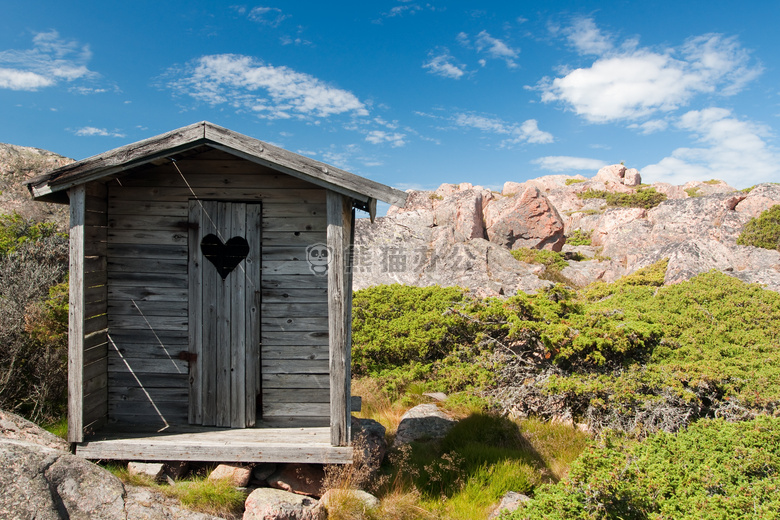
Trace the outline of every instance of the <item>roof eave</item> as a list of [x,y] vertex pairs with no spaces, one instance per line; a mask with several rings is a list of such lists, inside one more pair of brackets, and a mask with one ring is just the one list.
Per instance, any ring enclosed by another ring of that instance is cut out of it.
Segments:
[[74,186],[119,173],[153,161],[179,153],[205,144],[281,172],[338,192],[367,204],[372,198],[398,206],[404,206],[407,197],[406,193],[309,158],[299,155],[258,140],[204,121],[128,145],[76,162],[26,182],[33,197],[39,200],[54,193],[66,190]]

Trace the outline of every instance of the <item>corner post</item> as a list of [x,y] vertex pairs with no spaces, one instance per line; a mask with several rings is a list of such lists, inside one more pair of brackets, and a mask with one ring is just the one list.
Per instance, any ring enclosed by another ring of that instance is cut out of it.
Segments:
[[72,443],[83,442],[83,373],[84,321],[84,257],[85,237],[84,232],[86,191],[85,184],[72,187],[68,192],[70,200],[69,249],[69,321],[68,348],[68,441]]
[[349,244],[351,237],[352,211],[350,199],[328,189],[326,198],[327,206],[327,244],[331,258],[328,268],[328,303],[330,414],[331,444],[335,446],[349,446],[350,407],[349,384],[349,346],[351,324],[348,320],[350,315],[349,305],[351,301],[351,278],[349,274]]

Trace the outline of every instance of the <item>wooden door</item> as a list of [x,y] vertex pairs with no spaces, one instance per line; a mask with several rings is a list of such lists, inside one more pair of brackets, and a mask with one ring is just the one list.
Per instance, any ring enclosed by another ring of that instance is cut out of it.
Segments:
[[255,426],[260,389],[260,324],[261,208],[259,203],[226,202],[191,200],[189,210],[189,344],[190,360],[189,419],[191,424],[239,428]]

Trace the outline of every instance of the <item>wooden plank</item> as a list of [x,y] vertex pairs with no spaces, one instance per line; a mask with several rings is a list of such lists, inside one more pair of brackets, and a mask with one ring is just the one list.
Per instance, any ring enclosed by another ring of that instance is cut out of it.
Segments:
[[[248,395],[246,384],[246,351],[247,343],[246,330],[247,292],[251,290],[247,285],[247,266],[244,260],[228,277],[229,288],[230,322],[230,340],[229,344],[230,358],[230,370],[228,374],[230,385],[230,412],[229,425],[234,428],[246,428],[246,402]],[[247,237],[247,205],[243,203],[233,203],[228,206],[231,214],[231,221],[229,236]]]
[[[216,329],[216,341],[214,345],[216,352],[216,426],[230,426],[231,381],[231,325],[230,284],[218,274],[215,279],[216,289],[215,297],[216,307],[216,322],[209,324]],[[232,222],[232,215],[230,211],[231,203],[218,204],[215,221],[218,231],[217,235],[222,237],[223,243],[229,239]],[[212,269],[215,273],[217,269]]]
[[261,337],[260,324],[260,312],[262,300],[261,270],[262,242],[262,206],[258,204],[248,204],[246,218],[247,225],[246,236],[250,246],[250,251],[245,261],[247,268],[247,292],[245,316],[245,333],[247,340],[245,356],[246,375],[246,408],[245,412],[246,426],[253,426],[257,419],[258,395],[262,403],[262,392],[260,372],[261,358],[260,341]]
[[187,218],[188,214],[188,202],[184,200],[174,202],[166,201],[147,201],[143,202],[137,201],[128,201],[120,199],[112,199],[108,205],[108,210],[111,215],[136,215],[141,214],[145,215],[168,216]]
[[139,387],[112,387],[108,392],[110,399],[116,402],[147,400],[150,396],[153,401],[160,401],[185,402],[188,398],[188,390],[184,388],[155,388],[143,389]]
[[327,302],[327,288],[323,287],[317,289],[313,288],[295,289],[269,287],[262,290],[262,296],[264,305],[274,303],[287,303],[292,302],[304,304],[313,303]]
[[[202,396],[203,420],[202,424],[210,426],[217,424],[217,357],[216,348],[218,336],[215,324],[218,316],[217,301],[217,287],[221,280],[216,270],[207,261],[203,261],[202,270],[202,322],[204,329],[202,335],[203,346],[202,351]],[[214,215],[217,207],[216,203],[207,201],[202,203],[201,219],[199,225],[201,232],[201,238],[208,234],[218,232],[211,220],[206,215]]]
[[107,320],[106,315],[102,315],[94,317],[86,317],[83,324],[83,328],[81,330],[84,335],[90,334],[96,332],[103,330],[107,328]]
[[328,331],[328,317],[322,317],[294,317],[284,318],[262,317],[261,322],[262,329],[269,332],[284,331]]
[[152,331],[147,329],[145,330],[112,330],[110,334],[110,338],[113,343],[120,347],[126,344],[148,344],[159,345],[160,342],[167,347],[178,346],[183,346],[185,351],[188,342],[187,338],[187,334],[180,331]]
[[85,382],[99,377],[105,374],[107,370],[107,359],[104,357],[84,366],[83,377]]
[[269,318],[300,317],[327,317],[328,309],[327,302],[317,303],[275,303],[264,303],[262,307],[262,315]]
[[142,273],[120,272],[111,272],[109,275],[109,285],[113,287],[130,285],[131,286],[151,286],[159,288],[166,287],[170,287],[183,289],[187,287],[187,277],[186,273]]
[[316,289],[327,289],[327,277],[323,276],[321,277],[310,274],[306,275],[288,275],[272,274],[263,272],[263,289],[305,289],[309,288]]
[[345,325],[347,295],[346,290],[346,274],[348,263],[345,257],[350,233],[348,219],[351,219],[351,203],[346,197],[329,190],[327,194],[327,242],[331,257],[327,275],[329,292],[328,297],[328,324],[330,348],[329,369],[330,398],[331,444],[338,446],[345,446],[349,444],[349,411],[345,386],[346,372],[347,331]]
[[[196,197],[201,200],[207,200],[230,201],[234,200],[251,201],[272,201],[280,203],[299,204],[322,204],[325,199],[324,190],[318,189],[288,189],[284,188],[272,189],[243,188],[207,187],[192,187]],[[182,201],[194,196],[188,187],[182,187],[140,187],[114,188],[109,191],[109,204],[112,200],[120,199],[127,201],[146,201],[150,200],[167,201]]]
[[173,374],[188,374],[188,363],[175,357],[166,358],[158,357],[153,359],[120,355],[115,352],[108,352],[108,372],[139,372],[150,373]]
[[262,373],[263,384],[263,388],[292,389],[312,389],[317,388],[324,389],[329,387],[329,376],[324,374],[272,374]]
[[289,261],[284,260],[280,261],[268,261],[263,258],[262,268],[264,273],[268,273],[269,276],[282,275],[300,275],[304,276],[317,277],[312,270],[311,265],[307,260]]
[[105,227],[107,224],[107,216],[105,212],[87,211],[85,213],[85,226],[94,227]]
[[264,400],[268,402],[289,403],[298,403],[302,402],[319,403],[330,403],[329,389],[296,389],[294,392],[287,389],[264,389]]
[[116,286],[112,285],[107,292],[109,303],[114,302],[135,300],[137,302],[173,302],[186,303],[188,300],[188,290],[184,288],[137,286]]
[[83,358],[85,364],[89,364],[98,361],[107,357],[107,346],[104,342],[103,344],[85,350]]
[[187,301],[183,299],[178,301],[161,301],[155,300],[151,301],[122,299],[108,299],[108,308],[113,315],[137,315],[142,314],[145,316],[188,316],[188,306]]
[[107,289],[106,285],[102,285],[98,286],[88,287],[84,289],[84,300],[88,303],[100,301],[106,301],[107,297]]
[[183,231],[187,229],[187,220],[186,216],[162,216],[142,214],[134,215],[112,215],[108,220],[108,228],[118,230],[134,230]]
[[85,288],[96,287],[102,286],[106,285],[107,279],[107,271],[94,271],[92,272],[85,272],[83,276],[83,283]]
[[84,263],[84,273],[97,272],[105,272],[107,269],[107,261],[105,256],[86,256],[83,261]]
[[96,376],[90,379],[85,381],[83,387],[85,395],[98,391],[103,388],[106,388],[108,384],[108,374],[104,373]]
[[291,346],[320,345],[327,347],[329,343],[327,331],[275,331],[275,332],[264,330],[262,336],[262,341],[263,347],[282,346],[293,345]]
[[147,399],[136,401],[109,401],[109,415],[114,418],[131,415],[142,416],[158,416],[162,415],[168,423],[173,423],[186,421],[187,415],[187,403],[182,401],[150,401]]
[[326,229],[326,224],[324,216],[284,217],[267,216],[263,218],[263,229],[284,232],[282,231],[324,232]]
[[320,218],[324,218],[326,214],[326,204],[289,204],[273,202],[266,202],[263,206],[263,216],[267,218],[276,217],[299,217],[310,216]]
[[85,424],[93,424],[107,419],[108,409],[108,399],[106,387],[103,387],[98,390],[90,394],[86,394],[84,398],[84,416]]
[[264,363],[274,360],[320,360],[327,361],[329,357],[328,344],[320,345],[298,346],[269,346],[264,344],[262,350]]
[[98,460],[197,461],[214,462],[287,463],[348,464],[352,462],[352,447],[333,447],[325,445],[318,446],[265,444],[233,445],[221,443],[187,445],[175,442],[157,442],[151,441],[142,443],[117,442],[113,443],[97,441],[79,445],[76,449],[76,454],[87,459]]
[[186,243],[180,243],[164,245],[160,244],[146,244],[142,243],[136,244],[119,244],[116,243],[108,245],[108,249],[113,257],[127,257],[144,258],[167,259],[174,259],[187,258],[188,251],[188,247]]
[[201,260],[199,247],[194,247],[202,241],[201,206],[191,199],[188,210],[188,219],[190,223],[188,243],[194,246],[189,248],[188,263],[188,351],[195,356],[194,362],[190,364],[189,395],[189,402],[188,419],[191,424],[203,424],[202,410],[203,404],[202,392],[203,364],[202,342],[203,304]]
[[114,244],[135,244],[186,245],[187,233],[186,229],[153,230],[122,230],[108,228],[107,233],[107,242],[110,248]]
[[134,315],[124,315],[110,314],[108,318],[108,325],[112,328],[117,328],[127,330],[139,329],[144,330],[150,329],[155,331],[162,330],[174,330],[187,332],[188,320],[187,315],[183,313],[179,316],[166,316],[142,315],[138,314]]
[[292,416],[296,415],[317,416],[328,417],[330,409],[329,403],[314,403],[310,402],[304,403],[285,403],[273,402],[264,406],[263,411],[263,417],[267,418],[283,416]]
[[112,346],[112,355],[117,355],[133,357],[142,357],[147,359],[151,362],[153,360],[157,363],[166,362],[171,359],[178,360],[181,352],[187,352],[187,344],[171,345],[160,344],[156,339],[154,342],[144,343],[122,343]]
[[277,231],[269,229],[265,229],[263,235],[263,243],[265,247],[276,246],[286,247],[297,246],[301,246],[306,247],[313,244],[326,242],[326,233],[318,231],[305,231],[299,230]]
[[108,263],[109,270],[113,273],[121,272],[142,273],[165,273],[180,274],[186,272],[187,266],[187,258],[168,259],[154,258],[138,258],[113,256]]
[[185,374],[181,374],[137,373],[133,374],[116,372],[109,374],[109,388],[120,387],[138,386],[138,380],[143,388],[187,388],[188,382],[188,376]]
[[84,308],[84,313],[85,319],[96,317],[101,315],[106,314],[107,310],[106,301],[98,301],[94,302],[85,303]]
[[299,359],[270,359],[264,357],[262,367],[262,374],[328,374],[328,359],[307,359],[303,360]]
[[[208,165],[198,159],[187,164],[183,161],[178,162],[179,169],[183,173],[184,178],[177,172],[162,174],[156,171],[129,178],[121,182],[124,188],[139,187],[156,187],[177,188],[186,187],[188,183],[195,191],[205,189],[246,189],[250,188],[265,189],[287,188],[292,189],[314,189],[312,184],[286,175],[270,174],[257,167],[249,169],[244,165],[253,165],[246,162],[236,164],[232,167],[223,164],[222,171],[209,171]],[[215,165],[222,161],[213,161]]]
[[107,336],[106,331],[100,331],[84,336],[84,351],[103,345],[107,345]]

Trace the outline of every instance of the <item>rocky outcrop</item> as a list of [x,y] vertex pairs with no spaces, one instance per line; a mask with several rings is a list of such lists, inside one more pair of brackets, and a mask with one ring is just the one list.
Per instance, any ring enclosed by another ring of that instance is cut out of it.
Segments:
[[[393,208],[373,226],[361,218],[356,227],[354,286],[357,290],[371,285],[397,283],[422,286],[435,285],[464,287],[481,296],[511,295],[521,292],[532,293],[552,283],[541,278],[545,269],[518,261],[510,254],[513,248],[526,247],[568,252],[570,264],[560,273],[577,287],[599,280],[610,282],[663,258],[670,258],[666,282],[673,283],[711,269],[719,269],[746,281],[764,283],[769,289],[779,290],[777,252],[739,246],[735,242],[746,222],[780,201],[780,185],[762,184],[745,193],[717,180],[690,182],[680,187],[658,182],[651,186],[668,199],[653,209],[607,207],[605,198],[589,198],[578,196],[584,193],[634,193],[642,180],[637,171],[619,164],[603,168],[593,177],[552,175],[519,183],[508,181],[500,194],[468,183],[443,185],[434,191],[410,191],[406,208]],[[592,238],[592,246],[565,246],[565,235],[577,231]]]
[[52,204],[32,203],[27,189],[22,183],[26,180],[64,165],[71,164],[73,160],[45,150],[33,148],[0,143],[0,213],[10,213],[15,211],[28,218],[33,218],[37,220],[53,220],[63,227],[67,224],[67,206]]
[[15,415],[0,411],[0,502],[0,518],[33,518],[41,520],[61,520],[68,519],[123,520],[139,518],[151,520],[220,520],[216,517],[186,510],[172,500],[148,489],[125,485],[108,471],[88,461],[67,452],[67,444],[31,423]]

